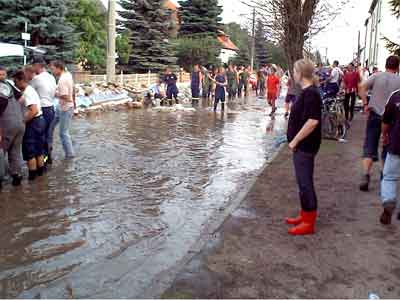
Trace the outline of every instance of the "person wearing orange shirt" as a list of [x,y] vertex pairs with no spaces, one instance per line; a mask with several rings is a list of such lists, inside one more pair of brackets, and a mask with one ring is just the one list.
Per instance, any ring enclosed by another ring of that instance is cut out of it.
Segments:
[[271,73],[269,74],[266,82],[267,86],[267,96],[268,104],[272,106],[272,110],[270,116],[274,116],[275,113],[277,109],[276,106],[276,101],[279,95],[280,87],[280,79],[276,74],[276,70],[273,66],[273,68],[271,68]]

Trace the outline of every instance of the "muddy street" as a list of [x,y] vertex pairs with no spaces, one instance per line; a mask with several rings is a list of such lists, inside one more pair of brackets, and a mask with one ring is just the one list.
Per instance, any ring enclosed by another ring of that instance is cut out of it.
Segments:
[[[0,195],[0,297],[44,297],[48,298],[71,297],[139,297],[156,275],[172,266],[184,256],[198,237],[204,225],[216,211],[224,209],[240,190],[248,186],[253,174],[259,170],[276,149],[274,137],[284,134],[286,122],[281,115],[273,121],[266,117],[264,101],[252,99],[244,105],[236,105],[223,117],[213,113],[207,108],[202,108],[195,112],[178,112],[164,113],[141,110],[132,112],[111,112],[95,117],[75,120],[72,133],[78,156],[74,161],[57,161],[47,175],[31,185],[25,182],[21,188],[15,189],[7,185]],[[56,155],[60,157],[61,151],[58,147]]]

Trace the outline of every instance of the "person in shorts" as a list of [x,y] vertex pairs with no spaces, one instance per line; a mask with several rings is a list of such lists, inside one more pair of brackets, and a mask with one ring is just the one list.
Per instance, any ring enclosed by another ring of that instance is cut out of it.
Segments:
[[29,85],[25,74],[22,69],[14,74],[13,78],[17,88],[23,93],[23,100],[26,110],[24,117],[26,126],[22,144],[23,159],[27,162],[29,173],[29,180],[31,181],[35,180],[37,176],[42,176],[44,173],[44,156],[45,133],[46,123],[43,117],[39,96],[33,87]]
[[41,101],[41,106],[44,118],[46,122],[45,135],[45,159],[48,164],[52,164],[52,155],[53,133],[51,126],[55,117],[55,111],[54,106],[55,96],[57,85],[55,78],[46,69],[46,63],[43,58],[37,56],[34,60],[32,65],[35,75],[29,84],[35,89],[39,96]]
[[[360,97],[362,98],[364,106],[364,110],[368,115],[363,152],[363,174],[360,186],[360,191],[369,191],[370,180],[373,163],[379,161],[379,156],[378,152],[381,135],[382,119],[387,101],[392,93],[400,88],[400,76],[397,74],[399,70],[400,61],[398,56],[389,56],[386,62],[386,71],[374,74],[365,82],[360,85]],[[369,102],[367,96],[368,90],[371,90],[371,98]],[[385,158],[386,151],[382,151],[382,162]]]

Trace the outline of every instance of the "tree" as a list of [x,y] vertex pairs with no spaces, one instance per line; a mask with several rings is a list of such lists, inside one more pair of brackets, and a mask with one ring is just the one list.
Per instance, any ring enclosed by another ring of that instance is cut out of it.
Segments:
[[398,18],[400,18],[400,0],[390,0],[389,3],[391,5],[393,14]]
[[246,66],[250,65],[250,49],[251,45],[249,36],[248,31],[244,28],[242,28],[240,24],[232,22],[225,25],[224,28],[225,33],[229,36],[232,42],[238,47],[240,51],[239,51],[238,55],[231,59],[230,62],[235,65]]
[[171,11],[164,7],[164,0],[120,0],[119,3],[123,10],[118,12],[122,19],[120,22],[120,31],[129,30],[131,34],[129,37],[129,44],[132,50],[129,57],[128,70],[142,72],[153,71],[157,72],[163,70],[169,66],[173,66],[176,62],[176,57],[174,57],[171,45],[168,39]]
[[341,11],[348,0],[243,0],[248,4],[255,7],[258,12],[263,23],[269,35],[269,39],[283,48],[290,71],[293,69],[294,62],[299,59],[303,58],[303,52],[304,46],[307,41],[326,27]]
[[314,53],[315,58],[315,62],[319,65],[319,64],[323,64],[322,56],[319,50],[315,50],[317,51]]
[[187,0],[185,1],[179,1],[180,7],[179,11],[181,20],[181,25],[179,34],[182,36],[211,35],[215,37],[217,36],[218,30],[222,29],[222,25],[221,23],[222,19],[220,16],[223,10],[221,6],[218,4],[218,0]]
[[221,48],[217,40],[213,37],[206,37],[198,39],[190,38],[182,38],[178,39],[176,45],[176,49],[178,60],[178,64],[183,67],[186,71],[190,71],[192,66],[195,64],[199,64],[205,66],[210,64],[213,65],[220,65],[219,57],[218,59],[221,49]]
[[106,10],[102,3],[98,0],[75,0],[74,8],[68,13],[68,19],[74,26],[79,36],[79,45],[75,51],[75,60],[82,65],[84,69],[96,72],[105,70],[106,60],[107,35],[106,28]]
[[259,19],[256,26],[255,37],[255,51],[256,65],[259,68],[266,65],[271,62],[271,54],[268,48],[268,42],[267,38],[264,24]]
[[118,35],[116,41],[116,50],[118,54],[118,61],[120,65],[128,65],[129,61],[129,58],[132,50],[129,44],[130,33],[127,29]]
[[22,43],[21,38],[21,34],[25,29],[25,21],[28,26],[28,31],[31,35],[31,40],[28,45],[35,46],[40,46],[48,50],[47,59],[61,58],[69,62],[73,61],[73,50],[76,44],[76,37],[73,26],[68,22],[66,18],[70,3],[68,0],[38,0],[32,1],[16,0],[12,1],[8,0],[0,0],[0,21],[1,27],[0,36],[0,40],[7,42]]
[[[386,44],[386,48],[392,53],[396,55],[400,56],[400,44],[391,40],[390,38],[384,37],[383,40],[384,40]],[[392,0],[388,3],[391,5],[394,16],[399,19],[400,17],[400,0]]]

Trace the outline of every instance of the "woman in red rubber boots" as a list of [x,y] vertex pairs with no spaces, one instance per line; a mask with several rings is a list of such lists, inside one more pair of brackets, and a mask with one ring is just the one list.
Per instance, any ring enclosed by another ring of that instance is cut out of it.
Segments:
[[289,230],[289,234],[298,235],[313,234],[315,231],[315,224],[317,216],[317,197],[315,192],[313,178],[315,158],[319,150],[322,138],[321,129],[321,112],[322,100],[318,89],[314,83],[314,66],[312,62],[303,59],[296,62],[294,66],[294,80],[301,86],[302,90],[296,101],[293,104],[289,120],[287,135],[289,147],[293,152],[293,158],[296,177],[299,189],[299,193],[301,204],[301,212],[299,216],[295,218],[289,218],[285,221],[291,225],[296,225]]

